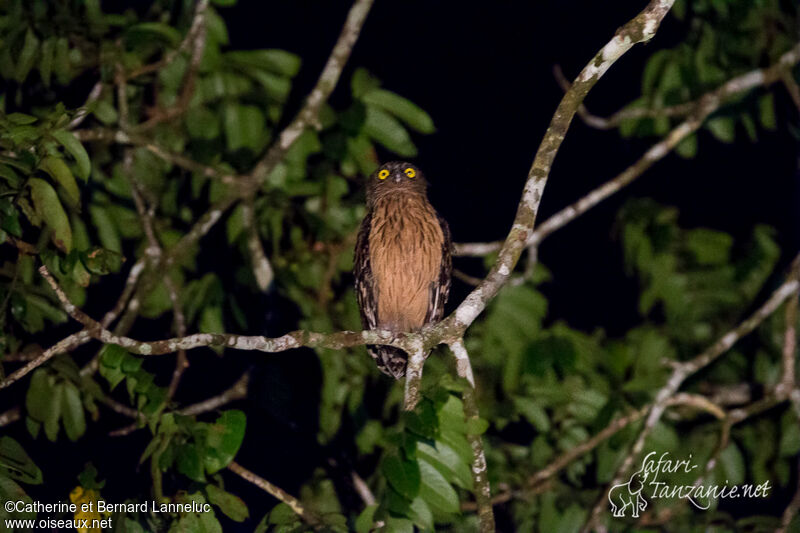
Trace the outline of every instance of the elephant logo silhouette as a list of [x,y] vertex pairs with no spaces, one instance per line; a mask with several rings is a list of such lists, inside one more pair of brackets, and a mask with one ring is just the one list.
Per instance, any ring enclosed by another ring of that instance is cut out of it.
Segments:
[[618,518],[625,516],[626,509],[630,507],[632,511],[632,518],[639,518],[639,512],[645,510],[647,506],[647,502],[641,494],[644,487],[644,483],[647,477],[647,473],[643,466],[641,470],[635,472],[627,482],[614,485],[609,492],[608,499],[610,503],[613,516]]

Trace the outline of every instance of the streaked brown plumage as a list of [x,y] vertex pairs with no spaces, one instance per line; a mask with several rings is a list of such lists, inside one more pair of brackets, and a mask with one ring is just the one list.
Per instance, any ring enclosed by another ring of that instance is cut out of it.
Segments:
[[[398,333],[418,331],[424,326],[438,322],[442,317],[450,286],[451,266],[451,240],[447,224],[436,212],[427,199],[424,175],[414,165],[404,162],[392,162],[382,165],[369,179],[367,185],[367,213],[360,228],[355,251],[355,286],[364,329],[383,329]],[[368,350],[382,372],[399,379],[405,374],[407,355],[402,350],[387,346],[368,346]]]

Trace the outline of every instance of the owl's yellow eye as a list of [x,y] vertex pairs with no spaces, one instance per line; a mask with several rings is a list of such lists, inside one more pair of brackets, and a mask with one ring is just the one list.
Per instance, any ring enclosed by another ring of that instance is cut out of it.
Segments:
[[409,168],[405,169],[405,174],[410,178],[414,178],[416,175],[416,171],[412,168]]
[[386,179],[389,175],[390,173],[388,170],[384,169],[378,173],[378,178],[382,180]]

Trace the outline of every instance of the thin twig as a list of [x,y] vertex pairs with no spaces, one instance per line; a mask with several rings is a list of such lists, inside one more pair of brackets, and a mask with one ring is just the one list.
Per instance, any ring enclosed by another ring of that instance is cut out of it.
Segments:
[[251,268],[258,287],[262,292],[267,291],[274,277],[274,273],[271,265],[265,254],[258,231],[255,216],[254,207],[252,199],[248,199],[242,205],[242,215],[245,228],[247,235],[247,247],[250,254]]
[[351,478],[355,490],[358,494],[365,506],[370,506],[376,504],[376,498],[367,484],[361,476],[354,470],[351,473]]
[[307,509],[304,506],[299,500],[268,481],[243,467],[235,462],[231,462],[227,468],[241,477],[265,491],[277,499],[286,504],[299,516],[307,523],[316,529],[320,527],[322,523],[318,517]]
[[[697,102],[693,101],[665,107],[653,108],[628,108],[622,109],[607,118],[596,115],[589,112],[585,105],[580,106],[577,113],[580,118],[589,126],[598,129],[604,130],[613,129],[619,126],[625,120],[662,117],[679,117],[687,115],[695,109]],[[569,88],[570,84],[559,65],[555,65],[553,68],[554,77],[561,88],[566,92]]]
[[800,112],[800,87],[794,78],[790,70],[787,69],[783,74],[782,81],[798,111]]
[[6,426],[21,419],[21,415],[22,411],[18,405],[7,410],[0,414],[0,427]]
[[101,79],[92,88],[84,104],[76,113],[66,128],[71,130],[77,127],[85,120],[89,113],[91,105],[100,98],[105,87]]
[[247,397],[249,381],[250,377],[248,372],[241,377],[229,388],[222,393],[213,397],[178,410],[177,413],[188,416],[195,415],[215,410],[224,405]]
[[[800,43],[786,53],[773,65],[764,69],[758,69],[733,78],[716,89],[707,93],[697,101],[690,116],[674,128],[660,141],[647,150],[641,158],[618,175],[550,217],[533,231],[527,241],[528,246],[535,245],[555,231],[561,228],[599,203],[629,184],[641,175],[655,163],[672,151],[680,142],[698,129],[707,117],[733,96],[760,86],[769,85],[779,80],[788,67],[800,62]],[[487,243],[464,243],[455,245],[455,254],[462,256],[482,256],[499,251],[504,242],[489,242]]]

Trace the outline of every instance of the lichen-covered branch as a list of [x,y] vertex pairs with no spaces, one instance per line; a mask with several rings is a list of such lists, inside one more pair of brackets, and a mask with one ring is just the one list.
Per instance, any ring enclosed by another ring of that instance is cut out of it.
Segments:
[[[481,533],[495,532],[495,526],[491,495],[491,487],[489,482],[487,465],[481,435],[473,432],[468,432],[467,438],[471,448],[473,456],[471,470]],[[477,403],[473,373],[468,353],[461,339],[448,345],[456,360],[456,367],[459,377],[467,380],[470,386],[465,388],[463,394],[464,411],[468,422],[472,420],[477,422],[479,418],[479,411]]]
[[407,351],[408,355],[404,393],[404,409],[407,411],[413,411],[419,401],[421,392],[421,384],[424,361],[425,361],[425,353],[421,343],[413,349]]
[[424,340],[423,334],[404,333],[399,335],[388,331],[375,330],[355,332],[351,331],[343,331],[327,334],[304,331],[291,332],[279,337],[273,338],[232,334],[202,333],[162,340],[146,342],[115,334],[104,327],[70,302],[66,295],[46,267],[42,266],[39,271],[51,286],[68,314],[84,326],[84,330],[74,335],[81,335],[81,338],[90,337],[105,343],[118,345],[133,353],[148,356],[160,355],[202,347],[220,346],[234,349],[272,353],[302,347],[338,349],[368,344],[391,345],[410,352],[418,351]]

